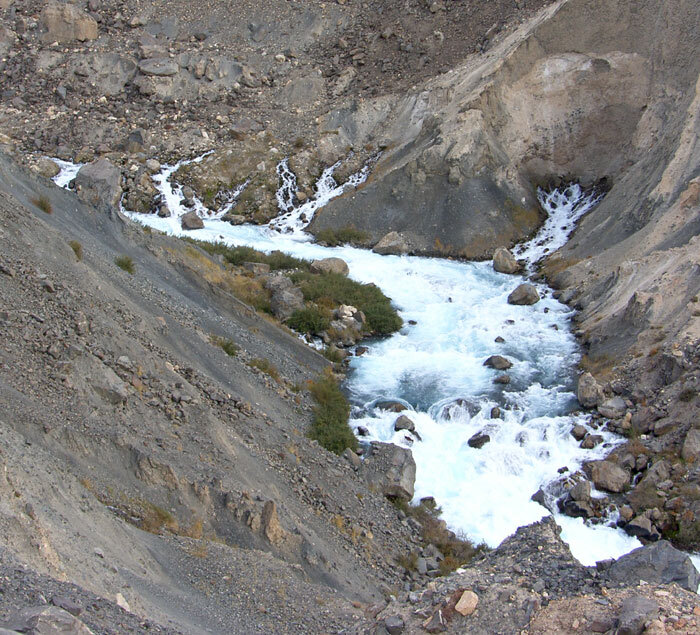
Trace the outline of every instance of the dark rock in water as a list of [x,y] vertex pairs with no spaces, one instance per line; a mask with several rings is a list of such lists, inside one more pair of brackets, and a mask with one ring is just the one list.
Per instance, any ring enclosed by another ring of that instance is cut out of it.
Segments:
[[586,427],[580,424],[576,424],[571,430],[571,434],[577,441],[581,441],[585,438],[588,433]]
[[507,249],[503,247],[499,247],[494,253],[493,260],[493,266],[494,270],[501,273],[512,274],[517,273],[521,267],[511,252]]
[[501,412],[500,407],[496,406],[491,409],[490,414],[491,419],[496,419],[501,417]]
[[512,367],[514,365],[509,360],[502,356],[498,355],[493,355],[488,358],[482,365],[499,370],[506,370]]
[[411,325],[417,325],[417,321],[415,320],[408,320],[408,324]]
[[497,336],[494,341],[494,342],[499,343],[504,343],[505,341],[505,339],[503,337],[499,336]]
[[618,621],[616,635],[640,635],[644,632],[646,623],[656,618],[659,610],[659,606],[654,600],[641,596],[634,596],[624,599]]
[[669,584],[674,582],[686,590],[696,592],[700,583],[700,575],[688,555],[676,549],[666,540],[661,541],[638,548],[616,560],[610,567],[608,574],[610,579],[635,585],[641,580],[656,584]]
[[540,488],[540,489],[531,496],[531,500],[541,505],[546,507],[545,502],[545,495],[546,497],[544,490]]
[[407,406],[401,402],[393,400],[385,400],[383,401],[379,401],[375,403],[374,408],[398,413],[409,409]]
[[580,444],[580,447],[584,449],[592,449],[598,445],[603,442],[603,437],[600,435],[587,434],[583,440]]
[[358,426],[357,431],[358,436],[369,436],[369,430],[364,426]]
[[187,230],[192,230],[204,228],[204,224],[201,218],[194,211],[190,211],[185,214],[181,217],[181,225],[182,229]]
[[369,349],[368,347],[364,346],[357,346],[355,350],[355,356],[361,356],[366,353]]
[[312,261],[310,265],[310,271],[313,273],[335,273],[343,275],[348,275],[349,272],[349,268],[346,262],[340,258],[332,257]]
[[412,433],[415,429],[415,425],[413,421],[405,415],[400,415],[396,420],[394,424],[394,431],[407,430]]
[[506,374],[503,374],[498,376],[494,379],[494,383],[502,385],[507,385],[509,384],[511,380],[510,376]]
[[468,440],[468,445],[473,448],[478,449],[482,448],[486,443],[490,442],[490,436],[482,432],[479,432],[474,435]]
[[516,288],[507,298],[507,303],[514,305],[532,305],[538,302],[540,299],[539,293],[534,285],[527,283],[523,283]]
[[450,420],[462,415],[466,412],[470,418],[476,415],[480,410],[480,405],[463,398],[459,398],[444,406],[441,411],[440,415],[441,419]]
[[576,518],[580,517],[583,518],[589,518],[594,516],[594,510],[588,502],[578,501],[568,498],[561,502],[560,502],[559,507],[562,512],[571,517]]
[[624,528],[628,534],[647,541],[656,541],[661,537],[659,532],[648,517],[644,515],[639,515],[628,522]]

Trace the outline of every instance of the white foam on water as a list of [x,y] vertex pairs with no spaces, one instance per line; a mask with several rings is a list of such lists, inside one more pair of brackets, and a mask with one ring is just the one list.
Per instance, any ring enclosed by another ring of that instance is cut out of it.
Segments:
[[538,188],[538,201],[548,216],[541,228],[533,239],[515,247],[512,251],[516,258],[525,260],[528,265],[532,265],[564,245],[575,228],[577,221],[600,201],[604,194],[595,189],[585,190],[575,182],[563,188],[557,188],[550,191]]
[[69,189],[69,185],[77,175],[80,169],[85,164],[79,163],[74,163],[55,158],[50,158],[60,169],[60,171],[52,180],[55,184],[64,189]]
[[[523,278],[496,273],[488,263],[463,263],[441,259],[381,255],[347,246],[327,249],[308,241],[300,211],[306,206],[291,207],[276,220],[286,234],[264,226],[233,226],[215,217],[204,217],[204,229],[183,232],[177,219],[181,210],[181,197],[167,189],[165,177],[159,187],[174,216],[166,219],[126,212],[130,217],[166,233],[233,245],[246,245],[268,252],[276,249],[306,259],[340,256],[348,263],[352,279],[377,285],[393,300],[406,324],[398,334],[370,343],[368,353],[351,359],[351,371],[345,387],[353,404],[352,428],[366,427],[370,435],[361,439],[386,441],[411,448],[417,465],[415,501],[425,496],[434,496],[449,527],[494,547],[522,525],[538,520],[550,512],[530,499],[533,493],[559,476],[558,468],[578,469],[583,461],[604,457],[621,439],[603,430],[604,443],[592,450],[582,450],[568,432],[576,422],[588,426],[588,418],[574,410],[578,406],[572,391],[579,350],[570,329],[571,309],[552,298],[546,286],[538,286],[543,299],[533,306],[511,306],[506,297]],[[556,514],[556,519],[575,557],[585,564],[622,555],[640,544],[620,530]],[[548,252],[546,247],[564,243],[575,221],[593,205],[573,204],[551,194],[547,208],[555,218],[544,225],[544,238],[530,241],[517,254],[532,264]],[[411,405],[407,414],[414,422],[422,442],[392,428],[397,415],[371,407],[379,399],[398,399]],[[510,385],[503,387],[492,383],[498,372],[482,364],[492,354],[504,355],[513,362]],[[467,441],[478,431],[490,435],[490,441],[480,449],[470,448]],[[329,179],[317,192],[316,203],[337,189]],[[493,406],[501,407],[502,419],[490,419]],[[578,186],[572,186],[566,200],[578,197]],[[283,175],[289,191],[296,185]],[[500,345],[494,341],[499,335],[506,340]]]

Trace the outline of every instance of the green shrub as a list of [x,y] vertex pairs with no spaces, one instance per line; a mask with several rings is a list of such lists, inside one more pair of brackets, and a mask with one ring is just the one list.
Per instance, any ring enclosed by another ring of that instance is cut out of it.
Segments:
[[35,198],[31,199],[31,202],[38,208],[42,211],[47,214],[52,214],[53,210],[52,205],[49,199],[46,195],[42,195]]
[[315,381],[310,383],[309,389],[316,403],[312,424],[308,436],[318,441],[321,446],[337,454],[340,454],[347,448],[357,451],[357,441],[348,423],[350,412],[350,407],[349,403],[341,391],[337,382],[331,373],[327,372]]
[[264,358],[254,358],[248,362],[248,365],[252,367],[260,370],[272,378],[279,383],[281,382],[281,377],[277,368],[268,360]]
[[69,245],[73,251],[76,257],[77,261],[82,261],[83,255],[83,249],[81,243],[75,240],[69,241]]
[[329,299],[338,304],[345,304],[354,306],[365,314],[368,330],[377,334],[390,334],[400,329],[403,323],[391,304],[390,300],[379,288],[372,284],[361,284],[340,274],[334,273],[311,274],[307,272],[299,272],[292,274],[291,278],[302,290],[305,300],[310,301]]
[[239,266],[246,262],[255,262],[268,264],[272,270],[293,269],[298,269],[309,270],[309,262],[287,255],[280,251],[274,251],[268,254],[246,246],[231,247],[222,243],[212,243],[188,238],[184,238],[188,241],[196,245],[206,252],[212,255],[222,255],[226,261],[235,266]]
[[218,346],[229,356],[234,357],[238,354],[240,348],[234,341],[230,339],[217,336],[211,336],[211,342]]
[[116,265],[128,273],[133,275],[135,270],[135,266],[132,258],[126,255],[118,256],[114,261]]
[[330,324],[330,312],[326,309],[321,308],[314,304],[310,304],[301,309],[296,310],[286,322],[287,326],[298,332],[308,334],[316,335],[329,328]]
[[344,357],[340,350],[334,346],[325,347],[322,351],[322,355],[328,360],[333,363],[339,363],[343,361]]
[[336,246],[344,244],[362,244],[369,240],[369,234],[350,225],[336,230],[330,229],[325,229],[318,232],[316,238],[319,242],[323,242],[331,246]]

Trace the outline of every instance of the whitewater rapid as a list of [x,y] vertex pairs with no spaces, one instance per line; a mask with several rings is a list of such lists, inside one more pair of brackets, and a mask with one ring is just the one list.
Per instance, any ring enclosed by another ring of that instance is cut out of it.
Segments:
[[[284,185],[278,194],[282,214],[268,226],[232,225],[220,219],[223,212],[202,211],[204,229],[182,232],[179,217],[188,210],[183,205],[181,188],[170,179],[182,163],[167,167],[153,179],[172,215],[168,218],[122,211],[134,220],[166,233],[233,245],[247,245],[263,251],[279,250],[307,260],[337,256],[347,261],[352,279],[378,285],[393,301],[405,324],[395,335],[369,343],[369,352],[352,358],[345,388],[353,405],[350,425],[369,431],[360,441],[387,441],[411,448],[417,465],[415,502],[426,496],[434,496],[448,525],[473,540],[495,546],[519,527],[550,514],[529,497],[540,488],[558,477],[560,468],[575,472],[584,461],[603,457],[620,439],[600,429],[605,442],[593,450],[581,450],[569,431],[576,422],[588,427],[588,417],[576,412],[577,402],[572,392],[579,353],[569,325],[573,311],[553,298],[547,286],[537,285],[543,300],[532,306],[511,306],[506,297],[524,278],[494,272],[490,264],[406,256],[383,256],[348,246],[329,248],[314,244],[303,229],[316,210],[347,187],[358,186],[367,175],[366,170],[353,176],[349,184],[339,185],[331,178],[336,165],[326,170],[311,201],[295,208],[290,195],[295,183],[285,162],[277,168]],[[540,197],[550,218],[536,238],[518,249],[518,256],[532,263],[564,244],[577,219],[596,202],[593,197],[573,187],[567,194]],[[639,541],[612,527],[585,525],[582,520],[554,515],[575,557],[585,564],[621,555],[640,545]],[[403,400],[422,440],[392,429],[397,415],[372,407],[379,398]],[[513,362],[507,387],[492,382],[499,373],[482,365],[493,354],[503,355]],[[466,443],[476,432],[486,432],[492,439],[479,450]],[[491,418],[492,407],[500,407],[501,418]],[[458,399],[462,405],[449,408]]]

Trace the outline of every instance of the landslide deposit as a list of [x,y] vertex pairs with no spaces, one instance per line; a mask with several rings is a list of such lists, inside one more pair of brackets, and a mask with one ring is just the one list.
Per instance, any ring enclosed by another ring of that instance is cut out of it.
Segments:
[[[691,0],[457,0],[279,1],[0,0],[0,632],[315,633],[526,632],[695,633],[700,629],[699,575],[681,549],[700,550],[700,145],[700,4]],[[213,210],[244,185],[227,221],[265,224],[277,214],[278,163],[286,157],[297,178],[294,204],[314,197],[313,185],[323,169],[341,160],[339,182],[369,163],[370,178],[318,211],[309,230],[325,242],[342,234],[375,251],[483,259],[532,235],[543,221],[535,188],[573,181],[607,194],[581,221],[568,243],[543,261],[534,275],[551,283],[560,299],[576,309],[576,333],[584,349],[577,397],[596,422],[628,438],[612,454],[540,495],[574,516],[594,517],[611,504],[619,511],[619,525],[647,545],[617,560],[586,568],[573,558],[551,518],[522,528],[502,544],[451,573],[437,544],[449,534],[435,515],[405,505],[412,486],[410,454],[387,444],[363,462],[350,450],[338,457],[307,437],[312,420],[313,382],[327,376],[333,365],[279,323],[240,299],[242,279],[220,256],[129,222],[118,209],[166,214],[152,179],[163,167],[210,152],[177,173],[187,200]],[[59,168],[47,156],[84,164],[70,192],[51,183]],[[591,483],[606,498],[591,498]]]

